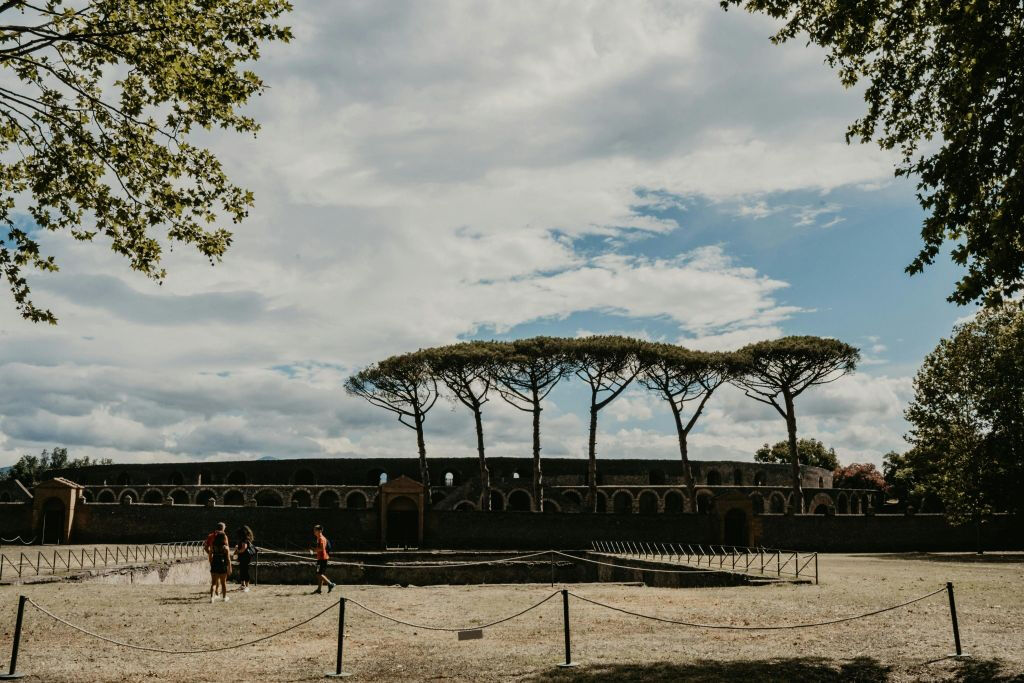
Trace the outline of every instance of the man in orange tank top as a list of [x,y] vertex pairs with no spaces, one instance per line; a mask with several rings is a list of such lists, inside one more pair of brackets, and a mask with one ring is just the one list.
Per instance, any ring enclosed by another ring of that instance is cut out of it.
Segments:
[[315,546],[311,551],[315,554],[316,560],[316,570],[318,582],[318,587],[312,592],[315,594],[322,594],[323,585],[327,585],[328,593],[332,591],[336,584],[328,579],[325,575],[329,559],[329,548],[330,544],[323,532],[321,525],[315,525],[313,529]]

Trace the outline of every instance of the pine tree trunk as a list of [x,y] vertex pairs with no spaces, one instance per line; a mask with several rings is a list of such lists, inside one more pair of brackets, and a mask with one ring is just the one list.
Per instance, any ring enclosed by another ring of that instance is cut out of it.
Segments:
[[795,514],[803,514],[804,508],[797,438],[797,433],[794,400],[789,392],[785,390],[784,395],[788,436],[790,461],[793,484],[793,493],[795,500]]
[[687,433],[683,425],[679,413],[673,410],[676,424],[681,458],[682,459],[684,483],[687,490],[686,512],[696,512],[695,486],[688,457]]
[[596,452],[597,411],[592,404],[590,414],[590,418],[588,448],[588,475],[590,506],[591,512],[597,512],[597,475]]
[[429,474],[427,462],[423,425],[423,415],[418,412],[415,415],[415,421],[419,459],[421,482],[426,489],[428,498],[430,493],[429,489],[430,485]]
[[533,392],[533,504],[533,511],[538,512],[543,510],[543,483],[540,457],[541,453],[540,432],[540,418],[541,414],[540,401],[536,387],[534,387]]
[[483,430],[481,413],[478,406],[474,411],[480,471],[480,477],[481,493],[479,509],[490,511],[490,492],[489,471],[486,463]]

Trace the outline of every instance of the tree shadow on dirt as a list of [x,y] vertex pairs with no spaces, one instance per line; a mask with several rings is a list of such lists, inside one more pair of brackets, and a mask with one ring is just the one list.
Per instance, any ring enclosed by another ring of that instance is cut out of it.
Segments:
[[771,682],[788,683],[795,681],[814,683],[880,683],[888,680],[891,667],[882,664],[871,658],[859,658],[844,662],[834,662],[820,658],[803,657],[768,660],[709,661],[705,660],[686,663],[652,662],[647,664],[583,664],[576,668],[547,671],[527,680],[540,681],[705,681],[709,682],[732,681],[745,683],[758,682]]
[[998,660],[973,659],[958,660],[958,666],[953,679],[959,683],[1024,683],[1024,673],[1010,673],[1006,671],[1004,665]]
[[880,554],[871,554],[866,556],[876,559],[889,560],[911,560],[951,563],[989,564],[1001,564],[1024,563],[1024,553],[1016,552],[986,552],[980,555],[974,552],[954,553],[941,553],[916,552],[912,553]]

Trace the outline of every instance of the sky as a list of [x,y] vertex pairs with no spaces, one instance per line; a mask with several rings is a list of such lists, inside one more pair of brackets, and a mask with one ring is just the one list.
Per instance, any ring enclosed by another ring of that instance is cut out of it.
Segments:
[[[618,333],[713,350],[796,333],[836,337],[862,349],[858,372],[799,397],[798,432],[835,448],[841,462],[881,462],[884,452],[905,449],[903,415],[921,359],[971,311],[945,302],[959,273],[946,259],[914,278],[902,272],[918,250],[921,214],[911,181],[893,179],[894,156],[871,145],[845,144],[844,130],[865,108],[858,89],[844,90],[818,50],[803,44],[771,45],[775,21],[705,2],[489,2],[304,0],[290,17],[295,40],[266,48],[256,68],[269,88],[246,109],[263,124],[258,138],[215,131],[201,140],[220,156],[234,181],[255,191],[256,203],[224,261],[214,267],[187,247],[168,252],[162,286],[134,273],[101,242],[83,245],[60,233],[41,236],[62,271],[31,277],[35,299],[60,317],[59,327],[32,325],[0,305],[0,466],[56,445],[80,455],[134,462],[306,457],[416,456],[414,434],[386,413],[344,393],[343,382],[352,372],[387,355],[463,340]],[[785,439],[785,422],[771,409],[726,386],[714,395],[689,442],[692,458],[750,460],[760,444]],[[679,458],[670,411],[657,397],[632,388],[600,413],[598,458]],[[551,394],[542,416],[543,455],[586,458],[586,400],[578,383],[566,381]],[[462,407],[440,400],[426,421],[428,456],[475,456],[472,419]],[[484,407],[489,456],[530,455],[530,418],[495,398]]]

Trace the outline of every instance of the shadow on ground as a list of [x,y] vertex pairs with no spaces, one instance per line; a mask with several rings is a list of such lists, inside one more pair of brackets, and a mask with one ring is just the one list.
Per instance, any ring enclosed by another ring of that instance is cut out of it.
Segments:
[[860,658],[840,663],[818,658],[790,658],[771,660],[701,661],[686,663],[653,662],[646,664],[612,664],[584,665],[574,668],[545,672],[531,679],[535,681],[704,681],[710,682],[733,681],[745,683],[758,682],[829,682],[871,683],[887,681],[891,668],[870,658]]
[[[788,683],[795,681],[814,683],[880,683],[888,681],[893,668],[872,658],[859,658],[843,662],[816,658],[788,658],[771,660],[701,661],[686,663],[653,662],[646,664],[611,664],[581,665],[575,668],[546,671],[528,679],[534,681],[641,681],[734,682],[748,683],[757,682]],[[960,683],[1024,683],[1024,673],[1008,673],[998,660],[969,659],[957,661],[943,659],[912,666],[900,672],[905,676],[909,674],[918,680],[951,680]]]
[[938,553],[918,552],[917,553],[871,554],[866,556],[876,559],[889,560],[913,560],[952,563],[977,563],[981,564],[988,563],[994,564],[1015,563],[1024,563],[1024,553],[1018,552],[987,552],[982,554],[974,553]]

